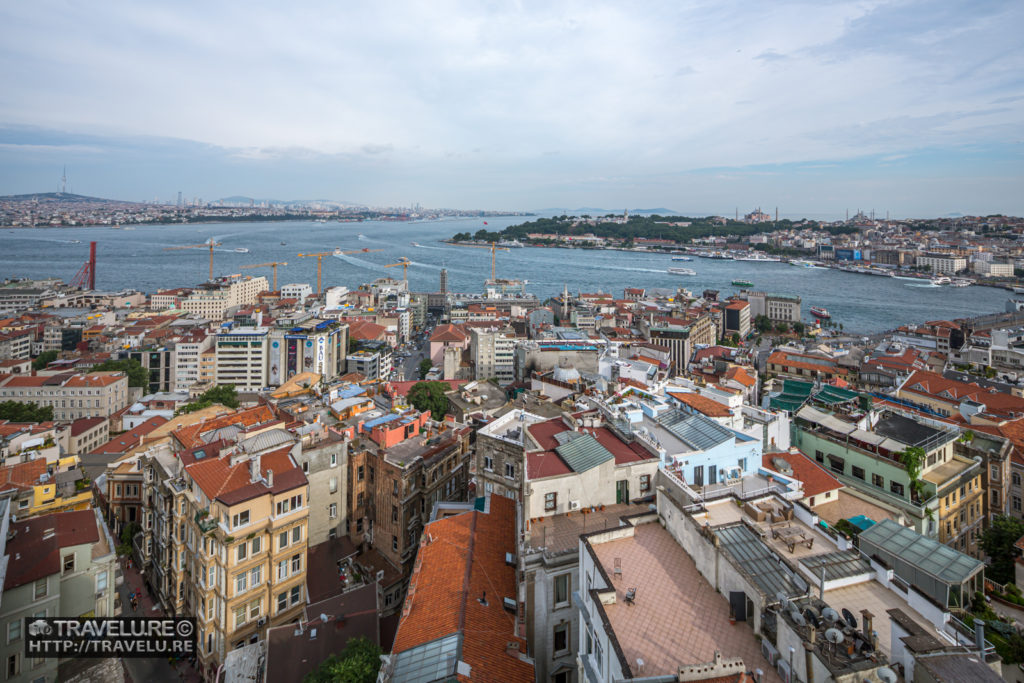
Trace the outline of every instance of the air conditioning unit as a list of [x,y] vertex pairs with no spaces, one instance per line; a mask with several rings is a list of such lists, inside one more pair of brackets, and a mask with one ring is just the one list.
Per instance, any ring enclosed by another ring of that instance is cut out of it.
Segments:
[[265,618],[260,618],[257,622],[257,627],[260,628],[264,627],[266,624],[266,618],[264,617]]
[[572,511],[579,510],[580,508],[580,501],[576,500],[574,501],[569,501],[569,510]]

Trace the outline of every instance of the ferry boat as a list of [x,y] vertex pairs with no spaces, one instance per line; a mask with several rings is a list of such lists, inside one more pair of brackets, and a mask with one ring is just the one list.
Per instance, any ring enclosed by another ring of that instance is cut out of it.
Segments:
[[415,247],[419,247],[422,246],[418,243],[414,241],[413,240],[410,244]]
[[499,242],[497,246],[501,247],[512,248],[524,248],[525,244],[515,239],[511,240],[503,240]]
[[692,276],[697,274],[694,270],[686,268],[671,267],[667,269],[667,273],[678,275],[683,275]]
[[818,318],[823,319],[828,319],[832,317],[825,307],[811,307],[810,310],[811,314]]
[[943,285],[949,285],[952,281],[950,277],[944,276],[940,276],[931,279],[931,283],[938,286]]
[[789,262],[791,265],[798,266],[808,268],[813,268],[814,264],[809,261],[803,260],[792,260]]
[[693,260],[692,257],[679,255],[675,255],[677,256],[672,256],[672,261],[675,261],[688,262]]
[[781,262],[780,258],[753,253],[746,253],[748,254],[734,256],[733,259],[737,261],[752,262]]
[[974,281],[969,279],[955,279],[951,282],[951,286],[956,287],[967,287],[975,283]]
[[753,287],[754,285],[753,283],[747,280],[737,279],[738,280],[733,280],[731,284],[735,286],[748,287]]
[[249,249],[244,247],[238,247],[233,250],[237,253],[249,253]]

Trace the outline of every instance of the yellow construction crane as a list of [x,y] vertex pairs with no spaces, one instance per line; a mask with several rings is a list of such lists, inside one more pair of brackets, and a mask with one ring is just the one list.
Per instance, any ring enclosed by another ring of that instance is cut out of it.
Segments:
[[298,253],[299,257],[317,257],[317,295],[321,293],[322,258],[325,256],[342,255],[376,252],[383,251],[383,249],[371,249],[367,248],[355,250],[342,251],[339,247],[332,251],[311,253]]
[[265,267],[271,267],[273,270],[273,291],[277,292],[277,270],[278,266],[287,266],[288,262],[271,262],[267,263],[255,264],[239,266],[243,269],[249,269]]
[[506,247],[499,247],[493,242],[488,245],[465,244],[455,243],[451,243],[455,246],[458,246],[489,249],[491,251],[492,269],[492,275],[491,279],[493,282],[496,278],[496,251],[510,251],[510,249]]
[[408,266],[411,262],[408,258],[404,257],[399,257],[399,260],[395,263],[385,265],[386,268],[401,266],[403,267],[403,280],[407,282],[407,270]]
[[217,242],[211,237],[208,241],[200,244],[172,247],[167,247],[163,250],[178,250],[202,248],[209,248],[209,280],[213,281],[213,253],[215,247],[221,246],[221,243]]

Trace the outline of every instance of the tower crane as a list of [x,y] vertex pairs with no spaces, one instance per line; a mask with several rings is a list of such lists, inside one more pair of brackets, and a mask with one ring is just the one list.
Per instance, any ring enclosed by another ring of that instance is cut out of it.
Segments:
[[467,244],[451,243],[455,246],[489,249],[491,251],[492,271],[492,275],[491,279],[493,282],[496,278],[496,251],[510,251],[510,249],[506,247],[500,247],[496,245],[497,244],[493,242],[488,245]]
[[407,270],[408,266],[411,262],[411,260],[405,257],[399,257],[399,259],[396,263],[388,264],[383,267],[387,268],[401,266],[403,267],[403,280],[407,282]]
[[216,241],[211,237],[208,241],[200,244],[189,245],[163,248],[165,251],[203,248],[209,248],[209,280],[213,281],[213,255],[215,247],[221,246],[221,243]]
[[265,267],[271,267],[273,270],[273,291],[277,292],[277,270],[278,266],[287,266],[288,262],[270,262],[266,263],[239,266],[243,269],[249,269]]
[[366,248],[355,250],[342,251],[339,247],[331,251],[308,253],[298,253],[299,257],[317,257],[317,295],[321,293],[322,258],[325,256],[335,256],[383,251],[383,249],[372,249]]

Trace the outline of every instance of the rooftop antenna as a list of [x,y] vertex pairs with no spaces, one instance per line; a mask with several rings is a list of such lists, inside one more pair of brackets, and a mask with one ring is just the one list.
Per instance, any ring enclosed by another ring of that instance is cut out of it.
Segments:
[[64,165],[61,180],[61,194],[65,194],[66,192],[67,181],[66,170],[66,165]]

